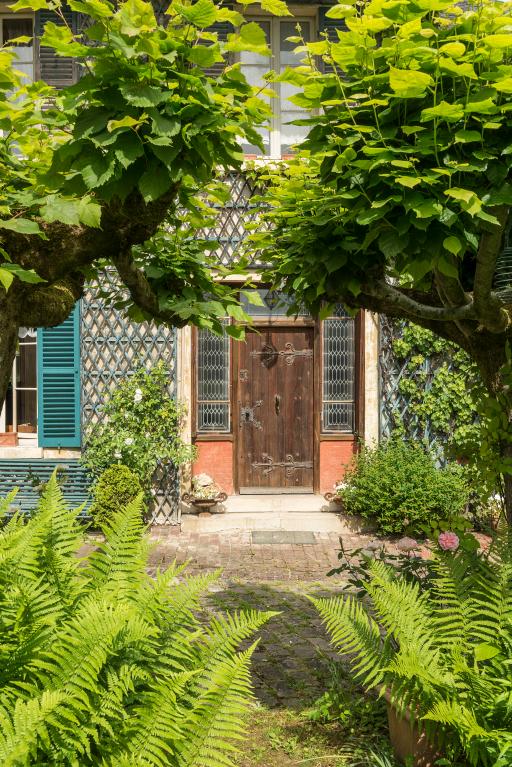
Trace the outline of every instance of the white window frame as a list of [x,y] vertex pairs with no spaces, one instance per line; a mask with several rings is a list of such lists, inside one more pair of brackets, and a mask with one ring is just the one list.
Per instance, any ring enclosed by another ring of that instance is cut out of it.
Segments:
[[[36,383],[35,387],[17,387],[17,368],[19,356],[17,352],[13,362],[11,384],[12,385],[13,433],[17,433],[18,427],[17,416],[18,392],[23,391],[34,391],[36,394],[36,431],[31,433],[18,433],[18,440],[27,443],[33,443],[37,444],[38,428],[39,416],[37,402],[38,381],[37,370],[37,354],[38,334],[36,329],[31,328],[35,334],[34,336],[27,336],[23,339],[18,337],[17,344],[19,345],[34,346],[36,350]],[[7,403],[5,402],[0,412],[0,431],[5,433],[7,428],[6,413],[6,409]]]
[[[261,22],[270,23],[270,44],[271,56],[269,60],[269,71],[273,70],[279,74],[281,66],[280,35],[280,22],[306,23],[310,26],[310,41],[316,40],[317,30],[314,25],[317,17],[317,10],[315,6],[313,15],[306,15],[303,8],[300,14],[287,17],[277,17],[260,13],[252,13],[248,12],[244,19],[248,22]],[[270,122],[269,154],[260,155],[261,158],[274,159],[282,159],[281,144],[281,83],[269,83],[268,88],[274,91],[275,95],[271,100],[270,106],[272,110],[272,116]]]

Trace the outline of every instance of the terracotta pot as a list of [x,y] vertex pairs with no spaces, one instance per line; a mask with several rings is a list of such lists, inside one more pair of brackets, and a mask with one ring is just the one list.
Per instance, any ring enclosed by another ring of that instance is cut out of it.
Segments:
[[8,432],[0,432],[0,447],[14,447],[18,445],[18,436],[16,432],[10,431]]
[[392,746],[396,758],[404,765],[412,756],[413,767],[434,767],[436,761],[444,757],[437,744],[427,741],[426,733],[416,723],[412,725],[408,712],[402,719],[390,703],[388,694],[386,694],[389,732]]

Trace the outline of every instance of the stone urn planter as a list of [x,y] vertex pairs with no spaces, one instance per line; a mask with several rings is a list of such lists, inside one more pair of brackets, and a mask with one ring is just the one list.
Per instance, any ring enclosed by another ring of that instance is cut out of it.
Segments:
[[192,505],[199,511],[209,511],[214,507],[226,501],[228,497],[226,493],[222,491],[210,476],[206,474],[199,474],[192,478],[192,490],[183,494],[182,499],[184,502]]
[[214,497],[205,498],[201,497],[196,497],[193,492],[191,493],[185,493],[182,495],[182,499],[185,503],[189,503],[194,506],[200,511],[209,510],[218,504],[226,501],[228,497],[226,493],[222,492],[219,493]]
[[336,493],[330,492],[328,492],[324,494],[324,496],[325,500],[329,503],[331,503],[335,505],[341,509],[343,508],[343,501],[341,497]]
[[412,723],[409,712],[406,712],[404,717],[399,716],[395,708],[391,705],[389,693],[385,692],[385,696],[387,707],[389,734],[393,751],[398,761],[403,764],[411,764],[415,767],[435,767],[436,762],[444,756],[437,743],[427,740],[425,732],[418,723]]

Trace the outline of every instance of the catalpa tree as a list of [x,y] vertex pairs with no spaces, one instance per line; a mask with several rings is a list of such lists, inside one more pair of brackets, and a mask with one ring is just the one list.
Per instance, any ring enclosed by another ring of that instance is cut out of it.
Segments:
[[506,353],[512,336],[512,292],[505,289],[512,278],[512,250],[507,251],[512,206],[512,3],[478,0],[467,7],[444,0],[345,0],[327,11],[337,35],[312,43],[295,40],[305,53],[303,66],[279,76],[300,89],[291,101],[312,111],[310,132],[296,160],[282,173],[274,176],[272,192],[267,196],[272,230],[258,241],[272,266],[276,282],[315,310],[339,300],[352,310],[361,307],[414,322],[461,346],[477,364],[488,392],[488,417],[501,454],[499,468],[506,476],[506,502],[512,520],[512,379]]
[[[63,322],[84,291],[84,283],[106,266],[114,266],[129,296],[125,304],[132,317],[179,325],[192,321],[220,328],[220,318],[226,314],[241,315],[233,290],[212,279],[207,249],[213,246],[194,237],[195,228],[204,223],[206,193],[225,200],[226,191],[214,182],[217,173],[241,166],[240,140],[258,144],[261,140],[254,126],[266,120],[266,107],[256,96],[236,64],[229,64],[228,55],[241,50],[267,53],[264,33],[255,22],[245,23],[241,14],[207,0],[170,2],[165,25],[158,23],[150,2],[131,0],[114,4],[104,0],[69,0],[68,8],[87,17],[83,32],[75,35],[58,0],[18,0],[12,10],[47,8],[55,13],[55,22],[46,23],[40,45],[78,61],[82,70],[79,82],[58,92],[42,83],[27,83],[16,69],[15,53],[7,47],[0,49],[0,409],[6,394],[20,326],[49,327]],[[219,21],[232,26],[233,30],[223,42],[211,28]],[[283,11],[282,0],[261,0],[267,10]],[[217,64],[218,76],[206,76],[204,69]],[[28,40],[17,38],[15,45]]]

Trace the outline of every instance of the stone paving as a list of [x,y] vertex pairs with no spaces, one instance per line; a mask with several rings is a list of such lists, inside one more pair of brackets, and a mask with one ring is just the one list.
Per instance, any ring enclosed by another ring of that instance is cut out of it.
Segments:
[[[285,708],[299,711],[306,708],[325,692],[332,674],[332,664],[336,658],[317,613],[307,596],[333,595],[342,583],[337,576],[327,578],[327,572],[337,565],[340,546],[340,535],[332,533],[315,534],[313,543],[254,543],[250,531],[230,531],[222,534],[180,533],[176,530],[168,529],[163,531],[154,530],[152,536],[155,547],[151,556],[151,566],[164,567],[176,559],[179,563],[189,561],[188,572],[195,573],[222,568],[222,578],[212,587],[206,606],[209,611],[249,609],[261,609],[279,612],[260,632],[260,641],[253,657],[253,677],[257,699],[263,705],[272,709]],[[346,549],[356,548],[369,542],[367,536],[342,536]],[[267,539],[284,540],[278,536],[269,534]],[[256,540],[266,540],[261,536],[254,536]],[[305,540],[304,536],[296,536],[296,540]]]
[[154,566],[165,566],[176,559],[180,563],[189,562],[188,572],[193,572],[222,568],[224,579],[234,578],[252,581],[308,581],[325,580],[329,571],[338,564],[338,553],[340,549],[340,536],[346,549],[357,548],[370,540],[369,536],[351,535],[341,536],[337,533],[315,533],[315,543],[253,543],[251,532],[246,530],[227,531],[219,533],[180,533],[178,528],[154,529],[151,536],[155,546],[150,562]]

